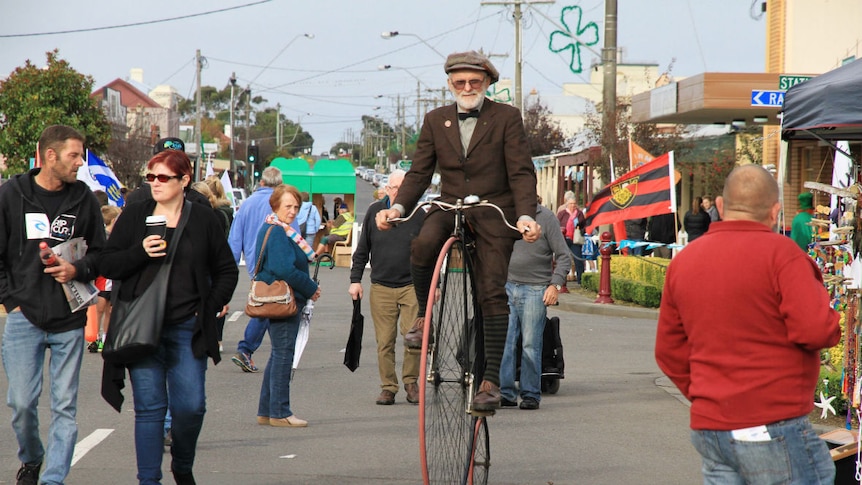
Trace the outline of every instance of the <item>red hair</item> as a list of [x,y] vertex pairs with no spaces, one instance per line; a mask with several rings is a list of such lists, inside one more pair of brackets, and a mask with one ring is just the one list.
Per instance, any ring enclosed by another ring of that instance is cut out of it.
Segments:
[[177,175],[186,175],[192,178],[192,168],[190,160],[184,152],[177,150],[165,150],[153,156],[147,164],[147,169],[151,171],[153,166],[160,163],[165,165],[166,167]]

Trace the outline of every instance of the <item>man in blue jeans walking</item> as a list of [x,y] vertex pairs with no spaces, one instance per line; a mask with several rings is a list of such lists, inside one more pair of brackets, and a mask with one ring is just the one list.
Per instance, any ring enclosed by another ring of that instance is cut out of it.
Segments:
[[835,467],[826,444],[813,429],[808,416],[814,407],[813,398],[820,371],[820,350],[836,345],[840,339],[839,314],[833,310],[817,264],[789,238],[774,231],[782,206],[775,177],[757,163],[736,167],[727,178],[722,196],[715,201],[722,220],[710,225],[708,233],[687,245],[668,265],[661,301],[655,348],[656,363],[690,402],[691,442],[702,457],[703,483],[707,485],[774,483],[799,485],[834,484]]
[[[269,200],[274,188],[283,183],[281,170],[271,166],[263,169],[260,185],[247,200],[243,202],[234,219],[229,233],[228,242],[238,266],[243,255],[245,256],[246,267],[250,278],[253,279],[255,266],[257,260],[256,245],[257,234],[265,219],[272,211]],[[238,344],[237,353],[230,359],[245,372],[254,373],[260,371],[252,359],[252,355],[260,345],[269,326],[268,319],[250,318],[245,330],[244,337]],[[294,229],[299,230],[298,224]]]
[[[513,407],[517,405],[518,391],[515,386],[518,339],[522,339],[521,363],[519,380],[521,401],[520,408],[527,410],[538,409],[541,397],[542,349],[547,306],[557,303],[558,293],[564,284],[572,262],[572,256],[561,231],[549,230],[543,232],[536,242],[531,243],[521,240],[516,241],[509,263],[506,289],[509,305],[509,318],[507,336],[500,371],[501,407]],[[556,216],[542,205],[537,205],[536,220],[541,227],[554,228],[558,223]]]
[[[11,422],[18,442],[18,457],[22,464],[16,476],[17,485],[63,484],[69,471],[77,436],[76,416],[79,375],[85,342],[86,307],[73,313],[64,293],[63,284],[70,281],[91,282],[97,277],[96,260],[105,243],[105,231],[98,201],[87,185],[76,179],[77,171],[84,163],[84,136],[69,126],[55,125],[44,129],[37,145],[42,166],[15,176],[0,187],[0,299],[8,312],[2,342],[2,359],[8,382],[7,404],[12,410]],[[87,254],[73,263],[57,257],[57,265],[45,266],[40,259],[40,242],[52,247],[75,238],[82,238],[87,244]],[[40,435],[37,405],[42,391],[45,356],[49,348],[50,405],[51,409],[47,451],[43,446]]]

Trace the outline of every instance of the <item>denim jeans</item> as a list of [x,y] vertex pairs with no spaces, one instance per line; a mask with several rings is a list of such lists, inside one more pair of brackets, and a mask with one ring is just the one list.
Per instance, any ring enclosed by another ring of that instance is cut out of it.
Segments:
[[[31,324],[21,312],[16,310],[7,315],[2,344],[2,359],[8,382],[7,404],[12,410],[11,422],[18,442],[18,459],[23,463],[44,463],[40,484],[62,484],[69,472],[78,431],[76,420],[79,375],[85,343],[83,328],[57,333],[46,332]],[[48,431],[47,454],[40,438],[37,406],[42,390],[45,353],[50,348],[49,368],[51,399],[51,421]]]
[[292,366],[300,319],[300,313],[285,320],[274,320],[270,321],[269,329],[272,351],[264,373],[259,401],[258,416],[264,416],[278,419],[288,417],[293,414],[290,408],[290,383]]
[[244,338],[238,344],[237,351],[251,356],[261,344],[270,324],[269,319],[250,318],[245,329]]
[[133,390],[135,414],[135,442],[139,484],[159,484],[162,477],[163,435],[165,416],[169,402],[172,419],[171,429],[173,443],[171,447],[172,461],[171,469],[181,473],[190,473],[193,467],[197,441],[201,430],[206,409],[205,380],[207,365],[206,357],[197,358],[193,355],[191,342],[196,318],[192,318],[181,324],[165,326],[162,332],[160,346],[155,354],[129,366],[129,373]]
[[573,259],[576,277],[576,282],[580,284],[582,275],[585,268],[585,264],[583,258],[582,252],[583,246],[582,244],[575,244],[573,243],[568,246],[573,255]]
[[807,415],[767,425],[771,440],[758,442],[734,440],[730,431],[714,431],[692,430],[691,441],[702,457],[702,469],[705,485],[741,485],[792,484],[805,485],[834,484],[835,468],[826,444],[812,428]]
[[510,308],[508,330],[500,371],[500,384],[502,397],[510,401],[516,401],[515,379],[518,337],[522,337],[521,367],[519,380],[521,397],[541,400],[541,384],[543,335],[547,310],[542,298],[548,285],[529,285],[507,282],[505,286]]

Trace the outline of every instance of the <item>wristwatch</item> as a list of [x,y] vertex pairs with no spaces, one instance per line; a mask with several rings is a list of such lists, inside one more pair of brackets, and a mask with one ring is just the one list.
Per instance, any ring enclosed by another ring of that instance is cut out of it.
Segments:
[[553,285],[556,289],[559,292],[561,289],[561,285]]

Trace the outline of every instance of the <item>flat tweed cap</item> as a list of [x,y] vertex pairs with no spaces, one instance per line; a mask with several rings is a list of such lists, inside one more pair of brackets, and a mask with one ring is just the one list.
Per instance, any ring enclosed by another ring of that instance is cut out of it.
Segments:
[[491,84],[496,83],[499,79],[499,73],[487,56],[475,51],[467,51],[469,52],[454,53],[449,55],[444,65],[444,69],[447,74],[460,69],[467,69],[483,71],[487,73],[491,80]]

